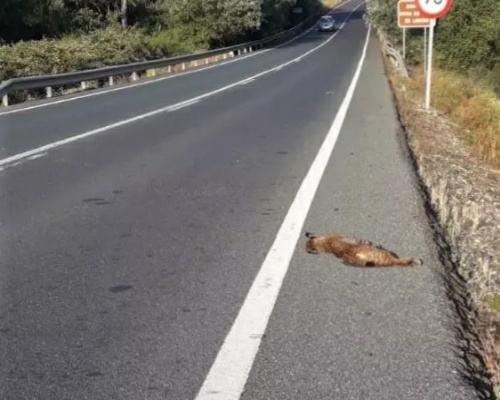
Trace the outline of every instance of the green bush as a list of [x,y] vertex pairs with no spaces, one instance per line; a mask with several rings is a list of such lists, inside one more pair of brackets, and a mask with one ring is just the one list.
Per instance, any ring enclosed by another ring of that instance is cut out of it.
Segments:
[[209,50],[209,38],[201,32],[197,32],[190,29],[186,26],[181,26],[177,27],[173,27],[167,30],[158,32],[151,35],[146,38],[147,47],[155,54],[157,59],[167,54],[173,56],[187,54],[199,51]]
[[15,77],[66,72],[81,70],[157,58],[169,55],[168,41],[162,40],[162,35],[148,36],[136,29],[121,30],[113,27],[95,31],[90,34],[78,36],[73,35],[57,39],[22,42],[12,45],[0,46],[0,81]]

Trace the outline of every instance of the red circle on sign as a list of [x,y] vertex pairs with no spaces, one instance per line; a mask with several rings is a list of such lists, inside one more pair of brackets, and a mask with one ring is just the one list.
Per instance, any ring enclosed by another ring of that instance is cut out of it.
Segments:
[[436,14],[430,14],[424,11],[420,3],[425,0],[416,0],[416,5],[422,16],[429,18],[436,19],[444,17],[449,11],[451,8],[453,4],[453,0],[443,0],[447,3],[443,10]]

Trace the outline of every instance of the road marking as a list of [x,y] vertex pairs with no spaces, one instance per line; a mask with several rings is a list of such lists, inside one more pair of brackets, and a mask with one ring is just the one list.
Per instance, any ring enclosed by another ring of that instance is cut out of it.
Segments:
[[366,55],[371,29],[369,25],[363,51],[356,70],[344,99],[318,153],[300,187],[278,232],[276,238],[263,263],[251,287],[236,319],[227,336],[195,400],[236,400],[240,398],[265,331],[284,278],[286,274],[306,218],[340,132],[356,87]]
[[[216,68],[247,59],[254,56],[261,55],[269,51],[278,49],[297,40],[312,31],[316,25],[315,23],[313,26],[297,36],[275,47],[263,50],[258,50],[250,54],[244,56],[240,56],[234,59],[217,63],[194,70],[187,71],[168,76],[158,78],[132,84],[125,86],[116,87],[111,89],[106,89],[95,92],[62,99],[16,109],[4,111],[0,111],[0,117],[7,115],[54,105],[100,95],[133,88],[158,82],[204,71],[214,68]],[[332,14],[333,10],[354,0],[346,0],[346,1],[338,4],[327,14]]]
[[[74,135],[67,138],[30,150],[11,156],[0,160],[0,167],[17,161],[61,146],[70,143],[116,128],[128,124],[162,113],[167,112],[193,104],[195,104],[204,99],[233,88],[250,79],[254,80],[270,73],[278,69],[295,63],[296,59],[293,59],[282,64],[254,75],[212,91],[184,101],[171,105],[143,114],[130,118],[83,133]],[[365,3],[363,1],[349,13],[344,21],[338,31],[323,42],[297,58],[303,58],[318,50],[323,47],[335,38],[338,33],[344,26],[352,14]]]
[[201,100],[197,99],[192,99],[194,100],[189,100],[185,102],[172,106],[169,108],[168,112],[172,112],[189,106],[197,103]]
[[256,78],[249,78],[245,79],[246,80],[240,82],[240,85],[246,85],[256,80],[254,79]]

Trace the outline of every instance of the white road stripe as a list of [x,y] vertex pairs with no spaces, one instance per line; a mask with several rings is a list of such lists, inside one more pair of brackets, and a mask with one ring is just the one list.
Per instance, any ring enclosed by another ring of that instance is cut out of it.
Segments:
[[194,100],[189,100],[185,102],[181,103],[178,104],[169,108],[168,112],[172,112],[189,106],[197,103],[201,100],[198,99],[192,99]]
[[332,125],[291,206],[279,230],[275,240],[254,281],[235,321],[220,350],[195,400],[235,400],[239,399],[243,390],[259,347],[276,300],[279,294],[282,283],[287,271],[306,218],[318,187],[338,137],[355,90],[365,58],[371,29],[369,26],[361,58],[347,92]]
[[253,78],[249,78],[247,79],[243,80],[245,81],[240,82],[240,85],[246,85],[256,80]]
[[350,12],[337,32],[320,44],[295,59],[289,61],[268,70],[263,71],[259,73],[215,90],[187,100],[127,119],[99,128],[83,133],[79,134],[30,150],[5,158],[0,160],[0,167],[34,155],[43,152],[101,133],[112,129],[138,121],[162,113],[167,112],[196,103],[203,99],[228,90],[237,86],[249,79],[257,79],[274,71],[279,68],[280,69],[293,63],[299,58],[305,57],[323,47],[335,38],[338,33],[344,26],[352,13],[365,3],[361,3]]
[[[90,97],[97,96],[122,90],[129,89],[162,81],[177,78],[181,76],[192,74],[211,69],[220,67],[250,58],[277,49],[295,41],[302,37],[314,29],[316,24],[309,29],[297,36],[279,45],[269,49],[260,50],[244,56],[238,56],[237,58],[230,60],[221,62],[194,70],[187,71],[163,77],[153,79],[124,86],[115,87],[110,89],[105,89],[90,93],[48,102],[4,111],[0,110],[0,117],[7,115],[55,105],[78,100]],[[335,6],[332,10],[333,10],[354,0],[348,0]],[[334,13],[332,11],[328,14]]]

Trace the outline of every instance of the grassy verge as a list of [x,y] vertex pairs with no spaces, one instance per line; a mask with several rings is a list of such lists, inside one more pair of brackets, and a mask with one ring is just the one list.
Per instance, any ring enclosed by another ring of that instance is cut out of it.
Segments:
[[[441,69],[433,70],[431,99],[433,107],[442,112],[459,126],[461,136],[465,141],[482,160],[495,167],[500,169],[500,100],[493,91],[487,87],[480,86],[469,78]],[[412,73],[412,79],[408,82],[407,87],[412,97],[416,99],[424,93],[425,78],[423,68],[418,66]]]
[[[386,62],[389,78],[400,117],[404,126],[420,177],[447,244],[440,246],[451,260],[452,267],[443,274],[450,287],[456,287],[451,281],[457,276],[465,292],[451,295],[460,298],[456,303],[463,325],[467,327],[467,347],[465,351],[475,355],[465,355],[469,362],[481,364],[488,372],[487,379],[500,388],[500,222],[500,102],[488,88],[476,85],[469,79],[450,72],[438,69],[433,70],[432,113],[423,109],[424,79],[422,68],[418,67],[411,70],[409,79],[403,78]],[[476,366],[476,370],[482,370],[481,366]]]

